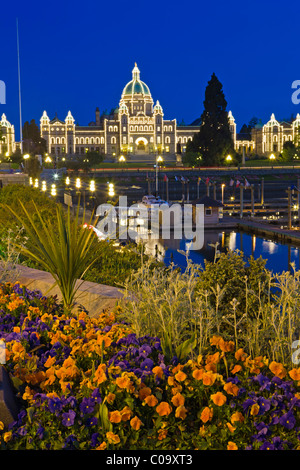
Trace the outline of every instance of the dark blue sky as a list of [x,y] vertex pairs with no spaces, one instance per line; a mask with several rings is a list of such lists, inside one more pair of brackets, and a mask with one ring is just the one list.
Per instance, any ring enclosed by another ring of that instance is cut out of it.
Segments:
[[255,115],[266,123],[273,111],[279,120],[300,112],[300,106],[291,103],[292,81],[300,79],[299,52],[299,2],[294,0],[287,2],[266,0],[246,2],[230,1],[173,0],[129,1],[121,0],[92,1],[62,0],[58,2],[33,1],[2,2],[0,10],[0,28],[1,46],[0,79],[5,81],[7,89],[7,101],[5,105],[0,104],[0,113],[5,112],[9,120],[15,125],[17,138],[19,137],[18,81],[16,35],[16,17],[19,23],[21,72],[22,112],[23,121],[35,119],[38,123],[44,108],[52,119],[57,111],[59,118],[64,119],[70,109],[78,125],[86,125],[93,120],[96,106],[103,110],[118,106],[123,87],[131,78],[131,72],[136,60],[141,72],[141,79],[148,84],[154,100],[160,101],[167,119],[185,120],[188,124],[201,115],[203,107],[204,93],[208,81],[214,71],[222,83],[229,110],[233,112],[238,130]]

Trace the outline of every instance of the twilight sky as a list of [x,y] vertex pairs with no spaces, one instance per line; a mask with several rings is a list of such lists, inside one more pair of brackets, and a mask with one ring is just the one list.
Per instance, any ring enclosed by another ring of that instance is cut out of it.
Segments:
[[51,119],[57,114],[63,121],[70,109],[77,124],[86,125],[94,119],[95,107],[99,107],[101,112],[118,106],[123,88],[131,79],[134,62],[138,64],[142,79],[149,87],[154,101],[160,100],[166,119],[183,120],[188,124],[200,116],[203,109],[204,91],[213,71],[222,83],[228,106],[236,119],[237,131],[255,115],[265,123],[274,111],[276,119],[283,120],[300,112],[300,106],[292,103],[292,82],[300,79],[299,52],[299,22],[300,2],[293,0],[288,2],[265,0],[239,1],[167,0],[136,1],[106,0],[63,0],[59,2],[18,1],[2,2],[0,9],[0,28],[1,46],[0,79],[6,83],[6,104],[0,104],[0,116],[4,112],[16,129],[16,139],[19,139],[19,119],[16,17],[19,23],[22,111],[22,122],[33,119],[38,122],[45,109]]

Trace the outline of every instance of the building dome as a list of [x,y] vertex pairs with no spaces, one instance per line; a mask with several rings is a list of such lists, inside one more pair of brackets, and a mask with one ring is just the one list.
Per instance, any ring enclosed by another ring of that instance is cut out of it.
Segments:
[[11,128],[12,127],[10,123],[11,122],[8,122],[5,114],[3,112],[2,117],[0,122],[0,126],[3,127]]
[[144,82],[140,80],[140,71],[137,66],[135,63],[135,67],[132,71],[132,80],[128,83],[127,84],[124,89],[122,95],[123,99],[126,95],[126,97],[131,96],[135,94],[142,94],[143,96],[147,96],[151,97],[151,95],[150,91],[148,87]]

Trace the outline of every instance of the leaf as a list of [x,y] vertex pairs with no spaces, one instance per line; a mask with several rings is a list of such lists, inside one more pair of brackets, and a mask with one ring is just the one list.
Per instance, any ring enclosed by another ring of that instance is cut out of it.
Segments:
[[27,409],[27,413],[28,419],[31,425],[33,417],[35,410],[35,408],[34,407],[30,407],[28,408]]
[[190,353],[196,346],[197,342],[196,335],[196,333],[192,333],[194,334],[188,339],[181,344],[176,348],[176,355],[180,361],[186,358]]

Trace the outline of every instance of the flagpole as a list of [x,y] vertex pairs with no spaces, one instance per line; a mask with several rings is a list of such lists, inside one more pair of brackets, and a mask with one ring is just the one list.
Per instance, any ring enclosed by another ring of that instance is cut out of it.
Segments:
[[20,60],[19,43],[19,39],[18,22],[18,18],[16,18],[17,39],[17,49],[18,69],[18,76],[19,96],[19,109],[20,129],[20,146],[21,154],[23,154],[23,144],[22,125],[22,120],[21,101],[21,89],[20,70]]

